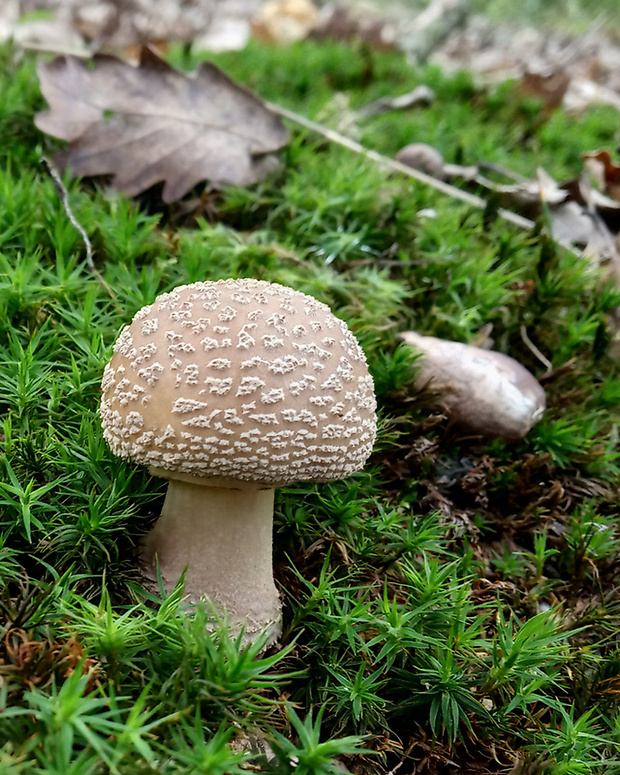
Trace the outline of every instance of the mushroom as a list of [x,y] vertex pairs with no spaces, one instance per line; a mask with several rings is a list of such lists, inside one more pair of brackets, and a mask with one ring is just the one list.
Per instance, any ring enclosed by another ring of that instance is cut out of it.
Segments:
[[544,413],[546,403],[544,390],[534,376],[514,359],[504,354],[456,342],[439,339],[411,331],[400,334],[399,338],[421,354],[419,372],[414,385],[420,388],[427,386],[437,394],[436,405],[446,413],[450,419],[481,435],[502,437],[507,440],[517,440],[523,438]]
[[477,166],[465,166],[447,163],[441,153],[434,147],[425,143],[411,143],[400,149],[395,156],[396,161],[441,180],[449,180],[455,177],[460,177],[467,181],[475,180],[478,175],[479,171]]
[[405,146],[398,151],[395,157],[397,161],[408,166],[421,171],[432,176],[444,180],[446,176],[444,169],[445,162],[441,153],[434,147],[425,143],[412,143]]
[[147,577],[154,584],[157,562],[167,591],[174,587],[186,568],[185,591],[191,603],[207,597],[218,610],[226,612],[228,624],[243,627],[248,641],[266,629],[271,643],[281,630],[281,606],[272,571],[272,522],[275,487],[301,481],[329,481],[344,478],[362,467],[371,452],[376,433],[374,388],[363,351],[345,323],[314,298],[284,286],[254,279],[227,280],[182,285],[140,310],[120,334],[103,375],[100,413],[106,441],[115,454],[149,466],[152,474],[170,479],[161,517],[143,542],[141,558]]

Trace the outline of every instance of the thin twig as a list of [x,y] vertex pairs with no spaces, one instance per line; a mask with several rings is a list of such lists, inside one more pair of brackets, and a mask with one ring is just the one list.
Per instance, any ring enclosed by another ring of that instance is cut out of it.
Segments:
[[411,753],[417,742],[418,741],[414,740],[403,753],[401,758],[399,762],[398,762],[393,769],[389,771],[388,775],[394,775],[403,765]]
[[477,166],[481,170],[498,174],[513,180],[517,183],[526,183],[527,178],[501,164],[482,161],[484,162],[478,162]]
[[393,97],[383,97],[357,109],[356,114],[358,119],[362,120],[389,112],[395,110],[404,110],[419,105],[429,105],[433,103],[435,99],[435,95],[432,89],[423,84],[417,86],[410,92]]
[[57,169],[54,165],[47,157],[43,156],[40,161],[49,174],[53,182],[57,194],[62,204],[66,214],[73,227],[78,231],[85,245],[86,251],[86,261],[87,265],[91,271],[97,278],[112,299],[114,297],[114,293],[95,266],[93,256],[92,245],[86,231],[75,217],[70,207],[68,192]]
[[553,365],[543,354],[529,338],[525,325],[520,325],[520,334],[524,343],[539,361],[545,366],[547,370],[546,374],[552,373],[553,369]]
[[72,211],[69,202],[68,192],[62,181],[59,171],[47,157],[42,157],[41,161],[46,168],[52,179],[57,194],[61,200],[67,216],[74,227],[81,235],[86,247],[86,258],[87,264],[92,272],[96,271],[92,256],[92,246],[85,230],[77,220]]
[[[319,124],[279,105],[272,103],[266,103],[267,107],[274,112],[324,137],[333,142],[349,149],[370,159],[382,167],[392,171],[398,172],[415,179],[441,192],[475,207],[482,209],[486,208],[487,202],[483,198],[455,187],[421,171],[407,166],[397,161],[365,147],[342,134]],[[533,221],[504,208],[498,208],[497,213],[503,219],[523,229],[532,230],[535,225]]]

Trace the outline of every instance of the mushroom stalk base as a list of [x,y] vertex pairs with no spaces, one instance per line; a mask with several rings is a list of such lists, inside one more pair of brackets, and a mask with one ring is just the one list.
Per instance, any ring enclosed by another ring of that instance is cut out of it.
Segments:
[[245,482],[236,487],[207,486],[171,479],[160,519],[144,540],[141,557],[147,577],[156,584],[158,562],[166,591],[172,590],[186,567],[185,592],[189,601],[210,600],[220,612],[225,614],[227,623],[233,627],[244,626],[246,641],[252,641],[263,629],[269,632],[269,643],[275,642],[281,631],[281,603],[273,580],[272,559],[272,532],[274,488],[249,488]]

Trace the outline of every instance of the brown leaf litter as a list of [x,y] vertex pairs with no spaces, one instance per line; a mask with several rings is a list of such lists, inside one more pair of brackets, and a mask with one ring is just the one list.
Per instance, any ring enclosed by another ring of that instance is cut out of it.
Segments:
[[66,639],[56,640],[37,639],[31,633],[19,628],[10,628],[5,633],[0,649],[0,688],[5,681],[12,679],[25,687],[31,688],[35,686],[44,688],[52,684],[54,678],[67,678],[77,670],[89,676],[88,687],[89,691],[99,685],[102,674],[100,666],[93,659],[85,657],[83,648],[76,638],[72,636]]

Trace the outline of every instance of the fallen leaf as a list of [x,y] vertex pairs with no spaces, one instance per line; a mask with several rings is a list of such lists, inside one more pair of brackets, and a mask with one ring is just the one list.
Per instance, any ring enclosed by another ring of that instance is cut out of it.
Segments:
[[262,42],[269,44],[288,44],[305,39],[316,26],[319,20],[319,14],[315,5],[309,0],[269,0],[261,8],[258,14],[251,22],[252,31],[255,37]]
[[420,65],[425,63],[433,52],[446,42],[454,31],[465,27],[470,10],[471,0],[432,0],[425,8],[415,16],[411,24],[404,24],[402,29],[401,44],[410,62]]
[[571,77],[562,71],[555,71],[549,74],[533,72],[527,72],[523,77],[519,86],[519,90],[522,95],[536,98],[541,100],[543,104],[543,112],[548,115],[560,106],[571,82]]
[[611,233],[617,236],[620,232],[620,202],[613,199],[591,185],[588,175],[592,173],[587,161],[584,165],[584,172],[577,178],[561,183],[560,188],[568,192],[569,198],[597,214],[603,221]]
[[564,98],[564,107],[567,112],[573,114],[581,114],[593,106],[598,105],[611,105],[620,111],[620,94],[614,89],[609,88],[604,85],[596,83],[588,78],[580,78],[573,78]]
[[397,49],[396,42],[397,32],[394,24],[378,14],[377,10],[362,5],[335,6],[331,7],[328,5],[322,10],[317,27],[313,30],[312,37],[319,40],[328,39],[343,41],[362,41],[377,50],[393,50]]
[[0,12],[0,42],[5,42],[12,37],[14,29],[18,22],[20,14],[20,4],[19,0],[4,0]]
[[191,41],[207,27],[218,3],[209,3],[204,0],[159,0],[66,0],[54,0],[60,14],[69,19],[74,27],[88,39],[108,52],[134,45],[150,45],[155,41]]
[[544,168],[538,167],[536,171],[536,182],[538,189],[540,200],[548,205],[555,205],[560,204],[568,199],[569,195],[567,191],[563,190],[561,186],[552,176],[548,174]]
[[383,97],[358,109],[357,112],[359,119],[365,119],[374,116],[380,115],[393,110],[403,110],[420,105],[425,107],[431,105],[435,99],[435,94],[431,88],[425,85],[419,85],[410,92],[393,97]]
[[[588,176],[584,172],[579,179],[566,182],[560,186],[540,167],[537,171],[541,200],[547,204],[549,221],[552,235],[557,242],[573,249],[578,249],[596,266],[605,265],[614,277],[620,277],[620,258],[616,237],[612,234],[599,210],[597,201],[602,195],[590,187]],[[565,194],[564,201],[558,198],[561,193]]]
[[206,31],[197,36],[192,43],[191,49],[193,54],[197,52],[206,51],[217,52],[222,51],[241,50],[246,46],[249,40],[251,31],[249,19],[239,16],[226,15],[222,13],[213,18]]
[[568,247],[585,248],[596,235],[596,222],[593,215],[575,201],[568,201],[561,204],[555,204],[549,207],[549,218],[553,237],[558,242]]
[[20,22],[15,25],[12,34],[13,41],[20,48],[28,50],[43,51],[58,54],[70,55],[78,57],[88,57],[91,53],[88,45],[80,33],[73,28],[67,21],[59,18],[43,18]]
[[159,182],[164,182],[163,200],[168,203],[178,200],[203,179],[217,185],[247,185],[257,182],[265,173],[265,156],[287,144],[290,135],[278,117],[267,109],[259,99],[237,84],[211,63],[203,63],[195,73],[189,76],[175,70],[148,49],[143,49],[139,67],[134,67],[111,56],[96,56],[92,62],[84,62],[72,57],[60,57],[38,68],[42,91],[51,109],[37,114],[35,121],[38,128],[51,135],[69,141],[69,147],[57,155],[55,161],[62,170],[70,168],[77,176],[113,175],[113,185],[131,197]]
[[599,150],[584,154],[585,167],[595,180],[600,190],[607,194],[615,200],[620,201],[620,166],[611,162],[611,154],[605,150]]

